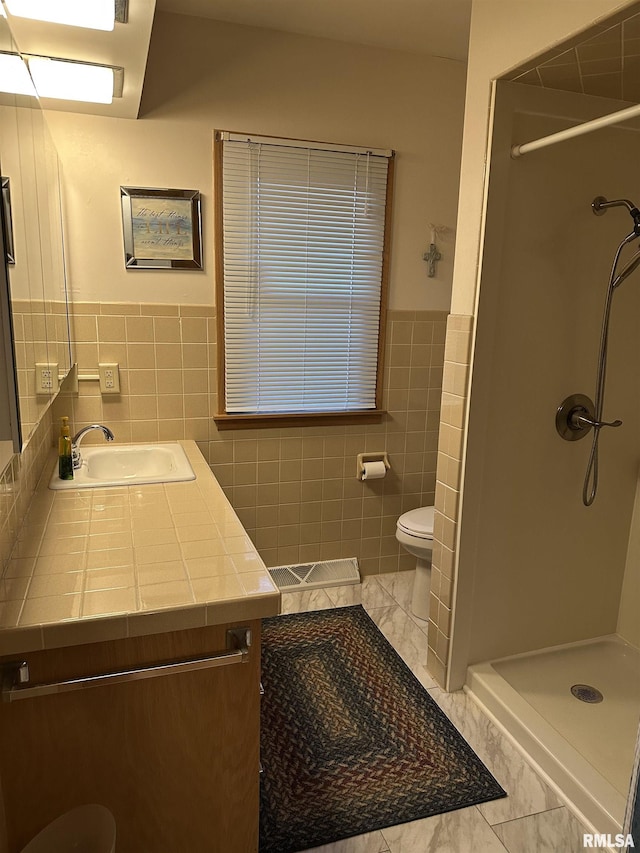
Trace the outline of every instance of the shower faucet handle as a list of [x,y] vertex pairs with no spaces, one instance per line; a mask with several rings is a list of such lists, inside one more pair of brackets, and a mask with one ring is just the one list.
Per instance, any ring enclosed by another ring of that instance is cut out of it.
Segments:
[[622,425],[622,421],[618,420],[611,422],[597,421],[595,414],[595,406],[588,396],[580,394],[573,394],[566,398],[556,412],[556,429],[562,438],[569,441],[578,440],[586,436],[592,427],[597,433],[602,427],[618,427]]
[[616,420],[613,422],[598,421],[589,416],[588,412],[579,408],[578,408],[571,414],[570,421],[570,426],[576,429],[582,429],[592,427],[597,430],[601,429],[603,427],[619,427],[623,424],[621,420]]

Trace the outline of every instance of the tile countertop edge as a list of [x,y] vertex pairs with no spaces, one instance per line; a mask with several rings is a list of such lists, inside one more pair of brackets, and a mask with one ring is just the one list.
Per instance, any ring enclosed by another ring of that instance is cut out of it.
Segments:
[[[74,645],[79,645],[236,622],[240,623],[276,615],[280,612],[280,593],[273,585],[256,549],[251,545],[241,556],[249,555],[256,564],[251,573],[252,578],[264,576],[266,586],[251,592],[235,594],[188,603],[177,601],[175,606],[166,603],[158,607],[100,614],[55,620],[31,624],[22,624],[16,618],[16,624],[0,626],[0,657]],[[196,474],[196,479],[187,483],[165,484],[169,486],[194,486],[206,501],[208,495],[224,503],[225,525],[235,526],[234,537],[238,539],[238,526],[243,527],[194,440],[179,440]],[[47,497],[50,469],[55,463],[55,452],[43,470],[34,498],[39,494]],[[0,599],[0,614],[3,607],[15,603]],[[243,572],[236,572],[236,577],[242,585]],[[46,533],[47,519],[42,524],[42,535]],[[51,501],[65,492],[54,492]],[[233,553],[224,555],[224,559],[233,558]],[[81,494],[80,490],[71,490],[74,495]],[[91,489],[83,493],[104,491]],[[223,534],[219,541],[226,541]]]

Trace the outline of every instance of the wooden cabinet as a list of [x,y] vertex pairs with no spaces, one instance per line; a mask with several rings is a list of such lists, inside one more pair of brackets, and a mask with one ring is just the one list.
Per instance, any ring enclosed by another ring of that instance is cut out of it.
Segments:
[[[9,853],[18,853],[43,826],[72,807],[93,802],[108,806],[117,821],[117,853],[254,853],[258,850],[260,621],[241,623],[252,630],[252,643],[246,662],[217,667],[3,703],[0,707],[0,773],[6,818]],[[26,654],[32,682],[49,682],[214,653],[226,647],[226,629],[238,624],[195,629]]]

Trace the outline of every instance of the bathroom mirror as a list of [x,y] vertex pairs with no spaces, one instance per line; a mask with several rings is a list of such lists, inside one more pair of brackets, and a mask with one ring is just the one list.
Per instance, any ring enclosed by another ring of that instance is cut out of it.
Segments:
[[[8,281],[8,294],[4,300],[3,326],[6,370],[0,386],[0,467],[7,454],[9,440],[14,451],[20,451],[32,435],[55,396],[58,378],[66,376],[72,364],[69,330],[67,290],[64,264],[59,163],[57,154],[42,111],[35,96],[0,94],[0,169],[4,187],[8,185],[9,193],[4,195],[5,253],[4,273]],[[5,18],[0,17],[0,52],[19,54]],[[53,365],[51,388],[36,383],[36,364]],[[12,262],[6,258],[8,213],[11,218]],[[16,416],[12,418],[11,410],[17,392]],[[10,212],[6,203],[10,196]]]

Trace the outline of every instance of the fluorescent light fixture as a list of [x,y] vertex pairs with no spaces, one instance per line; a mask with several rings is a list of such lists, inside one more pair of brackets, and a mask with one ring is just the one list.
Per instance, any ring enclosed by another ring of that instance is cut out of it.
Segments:
[[24,62],[19,55],[11,53],[0,52],[0,91],[13,94],[36,96],[34,85]]
[[39,97],[107,104],[112,103],[114,86],[114,71],[112,67],[43,57],[31,56],[28,60],[29,69]]
[[115,0],[4,0],[10,13],[14,16],[67,25],[108,31],[114,29],[115,17]]

